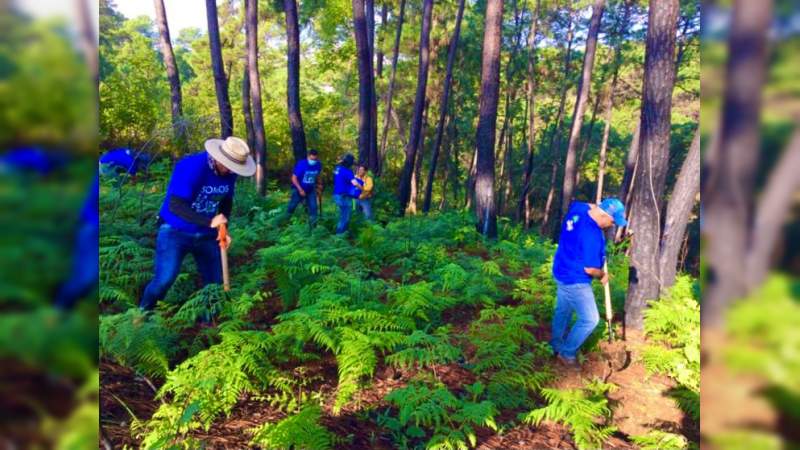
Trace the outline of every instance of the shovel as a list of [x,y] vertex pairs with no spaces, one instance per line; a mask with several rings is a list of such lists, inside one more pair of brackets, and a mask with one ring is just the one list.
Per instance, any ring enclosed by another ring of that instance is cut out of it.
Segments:
[[223,277],[223,287],[226,292],[230,290],[229,270],[228,266],[227,249],[227,239],[228,233],[226,224],[223,224],[218,227],[218,234],[217,239],[219,243],[220,249],[221,261]]

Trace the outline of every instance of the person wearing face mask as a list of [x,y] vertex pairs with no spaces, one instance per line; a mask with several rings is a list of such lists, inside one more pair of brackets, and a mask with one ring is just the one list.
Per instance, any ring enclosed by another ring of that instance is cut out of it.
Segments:
[[[577,351],[594,330],[599,321],[599,316],[591,284],[593,278],[599,279],[602,284],[608,284],[608,274],[603,270],[605,259],[605,241],[604,231],[614,226],[623,227],[627,225],[624,207],[621,201],[615,198],[608,198],[597,204],[575,202],[571,204],[562,224],[557,250],[554,257],[552,273],[557,285],[556,305],[552,321],[552,332],[551,347],[561,363],[571,367],[577,367]],[[577,319],[571,329],[566,332],[574,311]]]
[[159,227],[156,239],[154,275],[145,288],[139,303],[140,311],[150,311],[164,297],[180,272],[182,261],[188,253],[192,254],[204,284],[221,284],[223,280],[220,253],[220,245],[228,247],[232,241],[229,235],[225,242],[219,242],[218,228],[228,222],[232,209],[235,184],[238,176],[250,177],[256,172],[256,166],[246,141],[232,136],[225,139],[210,139],[205,142],[205,151],[191,154],[180,159],[174,167],[159,214]]
[[308,151],[308,155],[306,159],[301,160],[295,165],[291,179],[292,187],[292,191],[291,198],[288,205],[286,218],[290,217],[301,202],[304,202],[308,211],[311,228],[316,225],[318,216],[317,187],[322,169],[322,165],[318,159],[318,151],[313,149]]

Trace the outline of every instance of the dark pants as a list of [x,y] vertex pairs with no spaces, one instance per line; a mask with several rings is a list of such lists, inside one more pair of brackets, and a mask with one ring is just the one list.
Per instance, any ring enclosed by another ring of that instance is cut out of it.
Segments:
[[310,223],[312,227],[316,225],[317,221],[318,213],[317,209],[318,205],[317,201],[316,192],[312,189],[306,191],[306,197],[301,196],[297,190],[293,188],[292,191],[292,195],[287,210],[287,216],[291,216],[299,204],[303,202],[308,210]]
[[96,224],[82,224],[76,235],[72,267],[69,277],[60,288],[55,300],[55,307],[66,310],[72,308],[76,302],[97,288],[99,276],[99,255],[98,228]]
[[156,242],[156,251],[154,276],[145,289],[139,304],[140,309],[149,310],[154,308],[157,301],[163,298],[179,274],[182,262],[187,253],[192,253],[204,284],[222,283],[222,273],[219,246],[214,233],[188,233],[175,229],[167,224],[162,224],[159,230]]
[[336,234],[341,234],[347,231],[351,215],[353,198],[342,195],[333,195],[333,201],[337,204],[339,211],[339,220],[336,229]]

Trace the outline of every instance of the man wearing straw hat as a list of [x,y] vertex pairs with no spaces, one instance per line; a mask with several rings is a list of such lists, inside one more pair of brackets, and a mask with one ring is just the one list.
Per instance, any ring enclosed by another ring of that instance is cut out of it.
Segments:
[[[158,300],[163,299],[179,273],[182,261],[188,252],[192,254],[205,285],[222,282],[222,274],[219,245],[217,241],[217,228],[226,223],[231,211],[235,183],[238,175],[249,177],[255,173],[256,166],[246,142],[236,137],[229,137],[224,140],[210,139],[205,142],[205,151],[183,157],[175,165],[160,212],[159,227],[156,243],[156,251],[154,275],[146,287],[139,303],[139,308],[146,311],[154,308]],[[230,236],[225,244],[230,245]]]

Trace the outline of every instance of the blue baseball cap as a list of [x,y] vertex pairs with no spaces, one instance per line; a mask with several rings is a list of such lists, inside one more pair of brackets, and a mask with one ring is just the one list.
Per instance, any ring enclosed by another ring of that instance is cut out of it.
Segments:
[[616,226],[621,227],[627,226],[628,222],[625,218],[625,211],[623,203],[619,199],[615,198],[606,198],[600,203],[599,207],[613,218]]

